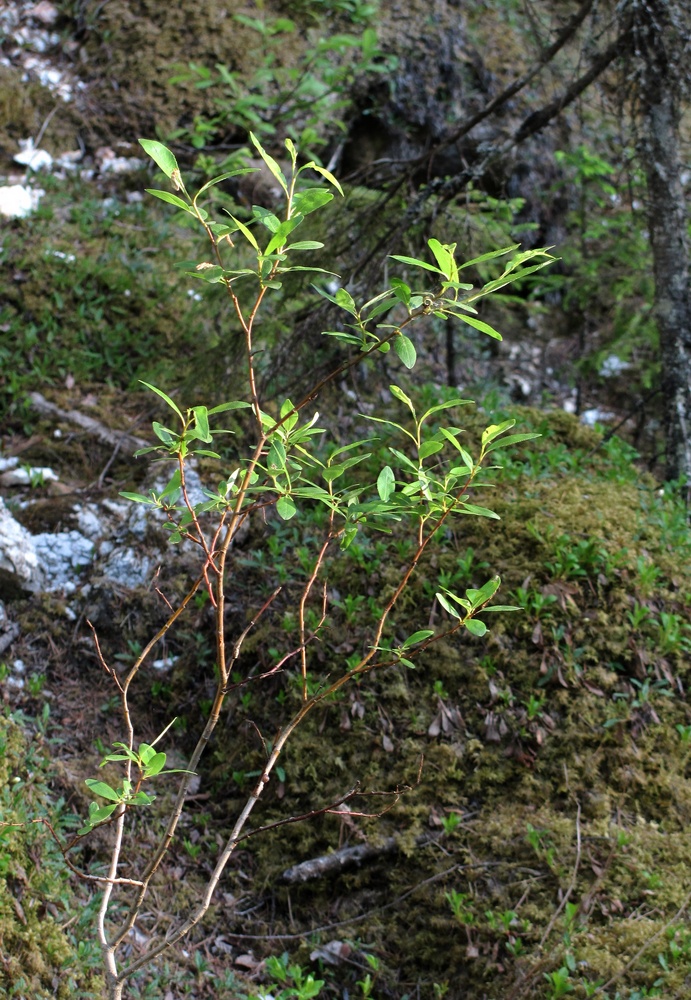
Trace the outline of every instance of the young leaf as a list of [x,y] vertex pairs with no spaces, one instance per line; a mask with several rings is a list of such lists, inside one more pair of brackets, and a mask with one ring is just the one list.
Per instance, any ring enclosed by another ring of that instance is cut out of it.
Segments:
[[184,423],[184,419],[182,413],[178,407],[169,396],[168,396],[161,390],[155,386],[143,380],[140,380],[141,383],[158,395],[177,413],[183,423]]
[[259,247],[256,238],[249,228],[242,222],[231,215],[231,217],[245,237],[255,250],[259,251]]
[[386,504],[395,490],[395,478],[392,469],[387,465],[380,473],[377,480],[377,489],[380,499]]
[[145,777],[152,777],[160,773],[165,765],[166,759],[166,755],[163,751],[155,754],[146,762],[145,773]]
[[513,251],[519,248],[520,244],[515,244],[505,248],[487,253],[463,263],[459,268],[462,269],[482,263],[488,260],[497,258]]
[[283,422],[283,427],[287,433],[293,428],[299,419],[299,415],[295,409],[294,405],[290,399],[286,399],[280,409],[280,417]]
[[145,496],[141,494],[129,492],[120,492],[119,495],[134,502],[151,504],[155,504],[155,502],[151,496]]
[[333,193],[323,188],[312,188],[305,191],[297,192],[293,198],[293,206],[295,211],[303,215],[307,215],[332,201],[334,197]]
[[437,453],[443,449],[443,445],[440,441],[430,440],[423,443],[419,449],[419,456],[420,460],[423,460],[431,455]]
[[415,365],[416,361],[416,351],[412,341],[406,336],[401,334],[393,340],[393,348],[399,358],[408,369],[412,369]]
[[442,244],[437,240],[433,238],[428,240],[428,244],[435,258],[440,269],[445,276],[453,281],[458,270],[455,264],[453,253],[456,247],[456,243],[448,246]]
[[221,404],[220,404],[207,411],[209,415],[210,415],[235,409],[244,408],[251,408],[251,404],[243,401],[233,401]]
[[401,255],[389,255],[395,260],[415,266],[420,267],[438,274],[444,274],[439,268],[419,259]]
[[344,193],[340,184],[331,172],[325,168],[317,164],[313,161],[310,162],[301,167],[299,172],[308,169],[314,170],[327,179],[336,189],[344,197]]
[[458,513],[466,513],[479,516],[482,516],[498,520],[501,519],[496,513],[486,508],[463,502]]
[[416,644],[421,642],[434,635],[434,630],[425,629],[417,631],[408,637],[404,642],[402,648],[407,649]]
[[398,278],[393,278],[391,281],[391,289],[394,294],[404,305],[408,306],[410,302],[412,293],[410,287],[405,282]]
[[254,134],[250,130],[249,135],[250,140],[257,150],[270,171],[277,180],[286,194],[288,193],[288,188],[286,178],[277,162],[263,148]]
[[189,205],[176,195],[165,191],[154,189],[145,189],[147,193],[188,213],[196,217],[196,213],[194,211]]
[[86,779],[85,784],[88,786],[92,793],[99,796],[115,802],[119,802],[121,798],[119,794],[105,782],[95,779]]
[[515,420],[511,419],[502,422],[496,425],[490,425],[482,432],[482,444],[484,445],[492,441],[507,430],[511,428],[515,425]]
[[463,322],[495,339],[500,341],[503,339],[500,333],[488,324],[482,321],[464,313],[455,312],[452,314]]
[[471,634],[477,637],[483,637],[488,631],[486,625],[481,621],[477,619],[470,619],[463,623]]
[[209,429],[208,414],[207,406],[196,406],[192,408],[195,418],[195,430],[198,439],[206,443],[210,443],[213,439]]
[[538,433],[519,433],[502,438],[493,442],[485,450],[485,454],[499,448],[503,448],[511,445],[517,443],[537,438],[542,435]]
[[283,496],[277,501],[276,508],[279,515],[285,521],[290,520],[295,514],[297,510],[296,506],[291,498],[287,496]]
[[171,151],[158,141],[143,139],[139,139],[140,144],[144,150],[154,161],[166,176],[170,178],[175,170],[179,170],[177,160]]
[[439,603],[450,615],[458,620],[462,618],[458,611],[443,594],[436,592],[436,598]]
[[411,411],[415,418],[415,409],[411,400],[404,391],[394,384],[390,384],[389,387],[391,394],[400,401],[407,405]]

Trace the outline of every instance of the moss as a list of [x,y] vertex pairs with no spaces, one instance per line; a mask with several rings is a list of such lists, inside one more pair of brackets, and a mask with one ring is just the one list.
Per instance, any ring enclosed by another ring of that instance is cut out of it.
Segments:
[[61,925],[71,923],[70,914],[76,903],[68,887],[66,869],[52,839],[40,820],[45,818],[55,822],[56,805],[52,802],[46,783],[47,757],[41,739],[35,735],[32,744],[28,743],[26,731],[6,714],[0,716],[0,841],[0,954],[0,990],[13,990],[23,978],[26,994],[38,998],[68,998],[76,988],[100,992],[104,988],[101,977],[77,961],[76,946]]

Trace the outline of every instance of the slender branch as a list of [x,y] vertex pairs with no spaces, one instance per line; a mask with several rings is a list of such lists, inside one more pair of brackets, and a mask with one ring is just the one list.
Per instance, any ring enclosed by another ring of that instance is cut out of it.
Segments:
[[581,6],[557,36],[552,44],[543,50],[537,62],[524,74],[514,80],[511,84],[498,94],[479,111],[465,120],[451,133],[435,146],[431,154],[427,154],[431,160],[437,153],[465,136],[478,124],[484,120],[513,97],[537,76],[573,36],[582,24],[592,8],[595,0],[584,0]]

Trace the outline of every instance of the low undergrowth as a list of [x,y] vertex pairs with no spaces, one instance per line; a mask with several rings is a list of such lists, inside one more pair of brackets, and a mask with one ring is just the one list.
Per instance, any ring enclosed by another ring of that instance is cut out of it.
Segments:
[[[502,483],[501,524],[487,537],[482,520],[468,519],[436,544],[428,567],[452,586],[471,586],[496,571],[525,612],[466,644],[439,643],[414,672],[394,667],[327,704],[305,724],[282,758],[280,780],[266,802],[262,825],[284,817],[287,796],[294,816],[314,808],[314,787],[326,805],[357,775],[364,793],[405,785],[410,788],[383,819],[367,819],[367,798],[351,817],[325,815],[245,842],[198,937],[176,961],[156,966],[132,993],[148,997],[170,988],[176,996],[242,996],[240,954],[255,967],[263,955],[290,953],[290,961],[324,982],[322,996],[336,996],[372,975],[375,997],[480,995],[488,998],[604,995],[612,998],[683,995],[690,971],[688,935],[683,924],[688,891],[689,757],[691,722],[683,693],[688,682],[689,542],[683,511],[633,468],[626,447],[602,440],[570,418],[525,412],[521,422],[544,433],[527,461],[507,464]],[[289,673],[258,693],[250,685],[231,697],[230,709],[241,722],[219,736],[205,793],[185,811],[181,838],[167,870],[187,885],[191,899],[200,888],[198,858],[213,847],[263,760],[262,744],[245,733],[264,728],[300,693],[300,681]],[[361,622],[387,592],[406,547],[395,536],[365,543],[332,579],[335,609],[327,643],[346,660],[358,648]],[[187,704],[177,730],[182,747],[201,707],[188,682],[190,668],[211,661],[208,606],[202,601],[169,649],[180,658],[167,682],[149,677],[152,736],[173,705]],[[247,592],[300,578],[300,555],[287,522],[273,558],[264,566],[253,554],[252,535],[243,543],[237,609]],[[297,862],[363,842],[381,850],[366,864],[312,881],[290,884],[283,874]],[[269,661],[276,631],[293,627],[279,607],[273,622],[263,622],[238,669]],[[121,630],[132,643],[143,640],[148,621],[133,614],[125,601],[104,641],[106,650]],[[431,609],[425,569],[409,599]],[[46,893],[59,909],[70,904],[63,878]],[[156,810],[147,821],[153,834],[159,821]]]

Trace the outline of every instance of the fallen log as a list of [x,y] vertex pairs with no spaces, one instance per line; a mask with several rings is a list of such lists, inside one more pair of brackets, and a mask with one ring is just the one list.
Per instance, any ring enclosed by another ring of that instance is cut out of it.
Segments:
[[136,451],[147,446],[152,443],[123,431],[114,430],[94,418],[75,410],[66,411],[49,401],[40,393],[35,391],[29,394],[29,398],[32,405],[38,412],[46,416],[50,416],[75,425],[112,447],[116,448],[130,456]]

